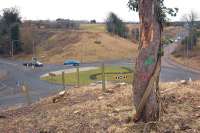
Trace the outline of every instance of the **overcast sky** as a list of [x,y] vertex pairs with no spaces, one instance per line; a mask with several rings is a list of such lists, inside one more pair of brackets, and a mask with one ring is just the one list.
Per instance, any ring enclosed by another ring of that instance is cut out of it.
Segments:
[[[35,20],[40,19],[42,20],[47,19],[54,20],[58,18],[67,18],[77,20],[88,20],[95,19],[98,21],[104,21],[109,12],[113,12],[117,14],[122,20],[127,21],[138,21],[138,17],[136,13],[134,13],[128,9],[127,4],[128,0],[0,0],[0,4],[1,14],[3,8],[7,8],[15,6],[19,8],[20,9],[21,17],[24,19],[30,19]],[[171,7],[175,7],[179,8],[179,13],[177,17],[172,19],[173,20],[179,20],[182,18],[183,14],[190,12],[192,10],[200,14],[200,6],[199,8],[200,3],[199,0],[165,0],[166,5]]]

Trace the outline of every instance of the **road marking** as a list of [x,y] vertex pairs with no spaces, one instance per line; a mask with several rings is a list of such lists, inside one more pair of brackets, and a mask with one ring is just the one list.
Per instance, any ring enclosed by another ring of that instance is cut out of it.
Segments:
[[19,65],[17,64],[4,61],[2,62],[1,60],[0,63],[10,65],[15,66]]
[[7,88],[12,90],[13,92],[14,88],[8,86],[1,82],[0,83],[2,86],[0,89],[0,91],[3,91],[3,89]]

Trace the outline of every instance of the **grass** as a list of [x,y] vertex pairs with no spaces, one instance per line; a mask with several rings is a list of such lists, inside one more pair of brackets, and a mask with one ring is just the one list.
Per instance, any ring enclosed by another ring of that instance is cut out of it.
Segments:
[[[81,24],[79,28],[83,30],[65,30],[59,29],[55,30],[49,29],[44,29],[41,31],[37,30],[36,33],[39,37],[35,39],[38,42],[37,47],[37,56],[41,62],[48,64],[60,64],[64,62],[64,60],[71,59],[75,59],[81,62],[93,62],[105,60],[120,60],[133,58],[137,55],[138,51],[137,49],[138,45],[134,43],[129,40],[121,38],[117,36],[113,36],[107,33],[106,32],[104,24]],[[15,57],[18,59],[25,60],[31,60],[32,54],[21,54]],[[22,32],[25,34],[25,31]]]
[[[133,78],[132,70],[126,67],[110,66],[109,67],[105,67],[105,71],[106,81],[119,82],[124,82],[131,83],[131,82]],[[94,82],[101,81],[102,77],[101,74],[101,68],[99,68],[94,70],[84,71],[80,72],[80,84],[83,85],[87,85]],[[76,73],[71,73],[65,74],[65,84],[67,84],[72,85],[77,84],[77,73],[75,72]],[[55,77],[46,77],[41,79],[46,80],[49,82],[53,83],[57,83],[61,84],[62,82],[62,75],[58,75]],[[119,75],[127,76],[127,78],[125,79],[120,79],[122,80],[116,79],[117,76],[121,76]],[[120,73],[124,73],[125,74],[120,74]]]
[[80,27],[81,30],[83,30],[95,32],[106,32],[106,29],[105,24],[81,24]]

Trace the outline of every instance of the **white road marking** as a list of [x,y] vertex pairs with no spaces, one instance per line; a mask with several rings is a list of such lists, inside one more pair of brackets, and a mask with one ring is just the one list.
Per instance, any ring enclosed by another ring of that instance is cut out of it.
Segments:
[[13,63],[12,63],[5,61],[0,61],[0,63],[9,65],[16,66],[19,64]]

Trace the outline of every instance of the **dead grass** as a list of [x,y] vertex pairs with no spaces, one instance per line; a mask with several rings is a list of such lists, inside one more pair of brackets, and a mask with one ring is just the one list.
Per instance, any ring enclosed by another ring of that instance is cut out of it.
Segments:
[[[59,132],[68,133],[80,133],[78,132],[87,133],[99,132],[118,133],[140,133],[146,127],[144,123],[132,123],[132,117],[135,112],[132,103],[132,94],[131,85],[112,88],[115,85],[109,84],[107,87],[111,89],[110,93],[102,93],[101,86],[92,86],[79,88],[68,90],[64,97],[60,99],[57,103],[52,103],[52,97],[47,98],[29,107],[27,107],[0,112],[0,115],[6,117],[4,119],[0,118],[0,132],[18,133],[35,132],[55,133]],[[200,95],[199,82],[194,82],[190,85],[181,85],[177,83],[169,83],[161,84],[161,88],[162,96],[167,112],[156,125],[153,129],[152,133],[200,133]]]
[[[40,53],[40,57],[43,57],[42,60],[47,63],[62,63],[67,59],[74,59],[79,60],[82,62],[90,62],[106,60],[115,60],[131,58],[137,55],[137,45],[125,39],[117,37],[118,36],[112,36],[106,33],[83,32],[81,32],[83,31],[74,31],[70,33],[59,33],[63,35],[58,35],[52,36],[44,46],[50,47],[51,48],[46,48],[42,46],[43,48],[42,52]],[[96,43],[97,39],[99,43]]]
[[[47,29],[40,30],[35,33],[38,37],[37,40],[37,55],[40,61],[47,63],[59,63],[59,64],[64,62],[64,60],[70,59],[74,59],[79,60],[82,62],[93,62],[105,60],[116,60],[134,58],[137,54],[137,45],[130,41],[116,36],[112,36],[107,33],[103,30],[106,26],[103,24],[90,24],[81,26],[82,30],[53,30]],[[31,60],[33,54],[21,54],[14,56],[18,59],[27,60]],[[45,35],[45,30],[47,31]]]
[[[51,29],[37,29],[36,34],[35,32],[37,43],[37,55],[39,58],[39,60],[45,63],[59,63],[59,64],[64,62],[64,60],[70,59],[74,59],[79,60],[82,62],[93,62],[105,60],[115,60],[132,59],[137,55],[138,51],[137,49],[138,45],[134,43],[129,40],[121,38],[117,36],[112,36],[105,32],[105,24],[84,24],[86,25],[81,25],[80,30],[63,30],[59,29],[55,30]],[[164,32],[164,36],[165,35],[175,36],[177,32],[182,31],[181,27],[167,27]],[[31,60],[32,54],[26,55],[28,54],[21,54],[16,56],[16,58],[26,60]],[[137,24],[127,24],[128,28],[131,30],[140,26]]]
[[93,32],[104,32],[105,34],[106,30],[106,25],[104,24],[81,24],[80,27],[81,31],[82,30]]

